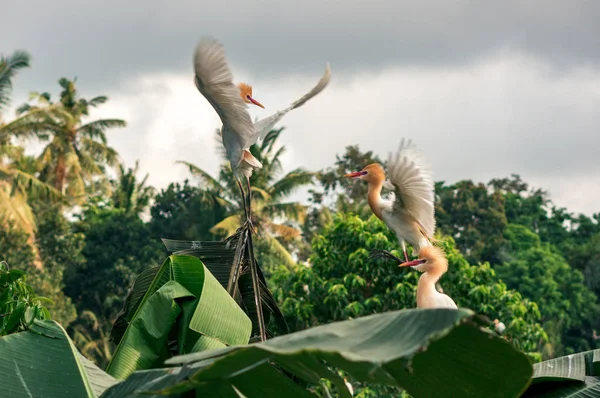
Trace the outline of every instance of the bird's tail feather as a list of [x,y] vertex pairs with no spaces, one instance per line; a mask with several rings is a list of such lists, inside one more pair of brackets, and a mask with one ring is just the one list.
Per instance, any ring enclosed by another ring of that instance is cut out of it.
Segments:
[[243,150],[242,159],[242,161],[244,161],[254,168],[262,168],[262,166],[261,162],[252,155],[250,151],[246,150]]

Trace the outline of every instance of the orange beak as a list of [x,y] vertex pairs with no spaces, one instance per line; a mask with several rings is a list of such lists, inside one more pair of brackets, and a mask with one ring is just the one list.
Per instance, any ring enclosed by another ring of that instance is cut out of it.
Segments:
[[424,259],[420,259],[416,260],[405,262],[399,265],[399,267],[417,266],[422,264],[426,262],[426,260]]
[[344,177],[348,177],[353,178],[359,177],[367,174],[367,171],[358,171],[360,172],[355,172],[349,173],[344,175]]
[[247,99],[254,104],[264,109],[265,108],[261,103],[257,101],[249,95],[247,95]]

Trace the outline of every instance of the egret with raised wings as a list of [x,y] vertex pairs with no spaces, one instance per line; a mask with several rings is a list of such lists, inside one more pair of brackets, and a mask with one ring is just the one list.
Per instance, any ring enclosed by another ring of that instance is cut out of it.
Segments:
[[[203,38],[196,48],[194,57],[195,83],[198,89],[213,107],[219,116],[223,124],[221,131],[222,141],[241,193],[246,217],[250,220],[251,191],[249,179],[255,169],[262,168],[262,164],[250,152],[250,147],[264,137],[286,113],[301,106],[324,89],[330,81],[330,67],[327,63],[325,73],[315,87],[287,108],[277,112],[271,116],[253,123],[247,109],[247,104],[253,104],[264,109],[264,106],[252,97],[252,86],[243,83],[233,84],[233,76],[229,68],[222,45],[216,40],[212,38]],[[242,176],[246,179],[248,191],[248,206],[246,209],[246,197],[240,180]]]
[[[383,167],[377,163],[370,164],[360,171],[346,174],[345,177],[358,178],[368,182],[368,203],[373,213],[395,232],[403,250],[405,261],[408,261],[405,241],[418,250],[431,245],[431,240],[435,231],[434,204],[434,185],[430,169],[422,154],[410,140],[406,141],[403,139],[395,156],[390,153],[388,160],[388,179],[387,181]],[[382,198],[381,191],[384,186],[393,191],[394,196],[392,200]],[[374,254],[379,253],[390,253],[385,251],[373,251]]]
[[410,267],[424,273],[419,278],[417,288],[417,308],[457,308],[456,304],[449,296],[438,291],[435,285],[448,268],[448,261],[442,249],[435,246],[427,246],[420,249],[419,254],[419,259],[405,262],[403,262],[397,257],[389,253],[383,256],[400,262],[399,267]]

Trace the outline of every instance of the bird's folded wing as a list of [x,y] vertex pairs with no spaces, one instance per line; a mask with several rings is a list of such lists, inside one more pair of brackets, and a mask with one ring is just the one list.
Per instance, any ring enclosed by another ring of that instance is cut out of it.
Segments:
[[263,140],[266,136],[286,113],[301,106],[325,89],[329,82],[331,77],[331,72],[329,64],[327,64],[325,72],[317,84],[307,93],[299,99],[292,103],[290,106],[283,110],[279,111],[272,115],[258,121],[254,125],[254,131],[257,136],[256,141]]
[[241,98],[239,89],[233,82],[233,76],[228,66],[223,47],[217,40],[209,37],[202,39],[196,48],[194,56],[195,83],[197,88],[211,104],[219,115],[224,125],[227,125],[242,138],[253,134],[254,127],[245,102]]
[[413,216],[429,238],[433,237],[435,230],[434,203],[434,184],[431,171],[421,152],[410,141],[406,142],[403,138],[401,142],[399,150],[393,155],[390,153],[388,160],[388,180],[390,184],[394,186],[395,197],[393,210],[394,212],[402,210],[408,212]]

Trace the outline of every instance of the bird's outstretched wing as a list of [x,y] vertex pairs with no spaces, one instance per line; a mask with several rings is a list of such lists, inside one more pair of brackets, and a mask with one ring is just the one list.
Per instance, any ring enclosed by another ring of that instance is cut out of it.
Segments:
[[229,68],[222,45],[215,38],[207,37],[202,39],[196,48],[194,56],[195,84],[198,89],[211,104],[219,115],[224,125],[228,125],[232,131],[239,135],[238,139],[243,142],[243,137],[252,136],[254,127],[245,102],[241,98],[239,89],[233,82],[233,76]]
[[423,155],[410,140],[406,141],[402,139],[399,149],[393,156],[391,152],[388,159],[388,180],[385,184],[393,188],[395,196],[393,206],[393,212],[400,211],[406,211],[414,217],[421,227],[428,238],[433,237],[435,230],[434,203],[434,184],[430,168]]
[[272,115],[258,121],[254,125],[254,132],[256,135],[254,143],[265,138],[269,131],[273,129],[276,124],[280,121],[282,117],[290,111],[299,107],[306,103],[309,100],[324,90],[329,83],[331,76],[331,72],[329,63],[327,63],[325,72],[317,84],[307,93],[299,99],[292,103],[290,106],[283,110],[279,111]]

